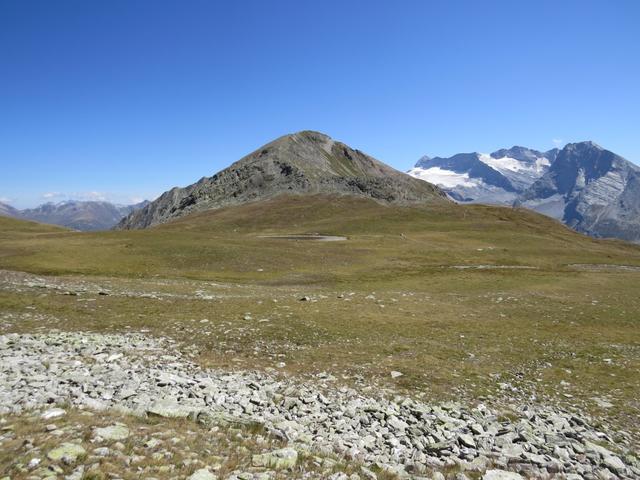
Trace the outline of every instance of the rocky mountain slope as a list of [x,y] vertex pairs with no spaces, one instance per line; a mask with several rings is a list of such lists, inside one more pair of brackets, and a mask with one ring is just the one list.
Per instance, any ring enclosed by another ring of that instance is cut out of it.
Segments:
[[67,201],[58,203],[47,203],[31,209],[19,210],[5,204],[0,204],[0,215],[29,220],[50,224],[59,225],[78,230],[87,231],[107,230],[117,224],[123,217],[140,208],[145,206],[150,202],[146,201],[132,205],[117,205],[102,201]]
[[270,198],[284,193],[299,194],[337,194],[371,198],[389,204],[410,204],[434,202],[446,202],[446,195],[439,188],[398,171],[363,153],[318,132],[304,131],[281,137],[262,147],[211,177],[205,177],[193,184],[184,188],[173,188],[142,209],[134,212],[120,222],[117,228],[124,229],[143,228],[162,223],[195,212]]
[[517,198],[516,205],[527,207],[556,218],[578,231],[597,237],[614,237],[632,241],[640,241],[640,168],[630,162],[592,142],[582,142],[567,145],[559,154],[546,173]]
[[446,158],[437,157],[433,158],[422,157],[408,174],[435,184],[445,189],[450,196],[457,201],[509,205],[516,199],[518,195],[544,174],[558,154],[558,149],[542,152],[518,146],[507,149],[502,149],[490,154],[476,153],[462,153]]

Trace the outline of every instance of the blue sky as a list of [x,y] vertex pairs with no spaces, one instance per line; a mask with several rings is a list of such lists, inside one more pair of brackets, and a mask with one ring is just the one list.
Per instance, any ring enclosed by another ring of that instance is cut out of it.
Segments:
[[187,184],[219,170],[277,136],[304,129],[320,130],[405,171],[423,154],[444,155],[468,151],[491,151],[516,144],[545,150],[557,144],[590,139],[638,164],[640,160],[640,5],[636,0],[470,1],[312,1],[114,0],[105,1],[67,0],[0,0],[0,198],[20,207],[69,198],[103,198],[125,203],[137,198],[152,197],[173,186]]

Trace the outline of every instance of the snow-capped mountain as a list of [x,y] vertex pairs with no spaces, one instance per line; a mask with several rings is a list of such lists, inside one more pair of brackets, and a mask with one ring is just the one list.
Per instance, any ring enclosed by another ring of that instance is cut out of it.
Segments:
[[532,209],[560,220],[574,229],[596,237],[614,237],[632,241],[640,241],[640,167],[609,151],[592,142],[580,142],[566,145],[547,171],[516,199],[516,205]]
[[448,158],[421,158],[409,174],[440,186],[457,202],[496,204],[522,206],[557,219],[578,231],[597,237],[611,237],[640,242],[640,167],[592,142],[567,144],[562,150],[555,149],[543,152],[521,147],[499,150],[490,154],[474,153],[458,154]]
[[437,185],[445,189],[452,198],[460,202],[469,202],[511,205],[518,196],[546,172],[558,153],[557,149],[541,152],[523,147],[515,146],[509,149],[502,149],[490,154],[478,153],[462,153],[446,158],[437,157],[433,158],[422,157],[408,173],[413,176]]

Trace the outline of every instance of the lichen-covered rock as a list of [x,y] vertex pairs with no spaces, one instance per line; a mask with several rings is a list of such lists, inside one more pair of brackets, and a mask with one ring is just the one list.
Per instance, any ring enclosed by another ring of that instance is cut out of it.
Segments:
[[163,417],[172,418],[187,418],[193,411],[193,409],[183,405],[179,404],[175,399],[166,398],[153,402],[147,409],[147,414]]
[[109,426],[101,428],[94,429],[94,436],[102,439],[108,441],[114,441],[123,440],[129,437],[130,432],[127,426],[120,424]]
[[58,447],[50,451],[46,456],[52,461],[62,461],[65,463],[74,463],[80,456],[84,456],[86,453],[85,449],[80,445],[72,443],[65,442]]

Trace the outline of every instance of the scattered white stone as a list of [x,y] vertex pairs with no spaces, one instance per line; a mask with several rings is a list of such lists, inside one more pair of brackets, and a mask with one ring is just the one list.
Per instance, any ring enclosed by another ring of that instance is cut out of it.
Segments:
[[493,469],[494,470],[489,470],[483,475],[482,480],[525,480],[524,477],[517,473],[503,470]]
[[461,434],[458,436],[458,440],[461,445],[470,448],[476,448],[476,445],[474,441],[472,436],[467,434]]
[[188,480],[217,480],[218,476],[213,473],[208,469],[210,468],[201,468],[203,469],[196,470],[193,474],[188,477]]
[[155,438],[151,438],[151,439],[145,442],[144,445],[146,448],[151,449],[155,448],[163,443],[159,440]]
[[110,449],[107,447],[99,447],[93,450],[93,454],[100,457],[106,457],[110,455]]
[[592,399],[599,407],[607,409],[613,407],[614,405],[610,402],[604,399],[597,397],[593,397]]
[[53,408],[42,413],[41,418],[45,420],[49,420],[50,419],[55,418],[66,415],[66,411],[60,408]]

